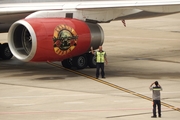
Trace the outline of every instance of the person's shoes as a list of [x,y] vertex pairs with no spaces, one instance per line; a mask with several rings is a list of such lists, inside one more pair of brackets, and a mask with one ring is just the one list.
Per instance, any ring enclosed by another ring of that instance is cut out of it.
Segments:
[[157,116],[160,118],[161,118],[161,115]]
[[105,80],[105,77],[101,77],[104,78]]
[[157,118],[157,116],[151,116],[151,118]]
[[98,79],[98,77],[95,78]]

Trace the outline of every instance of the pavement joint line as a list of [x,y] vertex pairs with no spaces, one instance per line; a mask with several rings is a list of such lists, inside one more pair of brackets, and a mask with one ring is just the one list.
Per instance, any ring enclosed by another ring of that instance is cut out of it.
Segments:
[[[152,98],[149,97],[135,92],[119,86],[103,80],[99,79],[97,79],[91,76],[77,71],[62,67],[61,65],[47,61],[48,64],[58,68],[64,69],[65,70],[79,75],[90,79],[98,82],[109,86],[125,92],[136,96],[147,100],[152,101]],[[166,107],[170,108],[176,111],[180,112],[180,108],[178,108],[169,104],[165,103],[161,101],[161,105],[165,106]]]

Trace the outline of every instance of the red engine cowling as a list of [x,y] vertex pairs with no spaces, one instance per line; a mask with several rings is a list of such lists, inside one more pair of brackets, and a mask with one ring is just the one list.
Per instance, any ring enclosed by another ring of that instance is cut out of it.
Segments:
[[23,61],[61,61],[65,59],[80,55],[85,53],[89,51],[91,46],[95,47],[93,48],[98,48],[98,46],[103,44],[104,40],[104,34],[102,29],[98,24],[88,23],[76,19],[60,18],[44,18],[42,19],[28,19],[20,20],[14,23],[11,27],[8,34],[8,40],[10,49],[14,56],[19,59]]

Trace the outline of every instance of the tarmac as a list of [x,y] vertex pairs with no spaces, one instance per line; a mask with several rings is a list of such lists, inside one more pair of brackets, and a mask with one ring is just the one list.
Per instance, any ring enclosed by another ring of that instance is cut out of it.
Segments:
[[[180,32],[180,13],[168,16],[153,18],[134,20],[127,20],[126,23],[127,27],[124,27],[121,21],[117,21],[109,23],[100,24],[104,30],[105,36],[105,40],[103,48],[107,53],[108,63],[105,67],[106,79],[95,79],[95,69],[89,68],[81,70],[73,70],[63,69],[60,62],[46,63],[25,63],[20,61],[13,57],[11,60],[6,61],[0,60],[0,119],[5,120],[85,120],[150,120],[152,115],[152,102],[151,100],[152,94],[149,88],[150,84],[157,80],[164,89],[161,93],[162,109],[162,118],[157,118],[155,119],[172,120],[179,120],[180,116]],[[0,42],[6,42],[7,34],[0,34]]]

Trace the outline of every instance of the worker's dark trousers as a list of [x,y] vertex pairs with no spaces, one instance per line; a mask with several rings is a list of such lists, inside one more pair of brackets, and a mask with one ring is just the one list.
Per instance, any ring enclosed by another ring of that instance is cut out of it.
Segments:
[[159,100],[153,100],[153,116],[156,116],[156,106],[158,106],[158,114],[160,118],[161,116],[161,101]]
[[105,77],[104,68],[104,63],[96,63],[96,68],[97,66],[96,73],[96,78],[99,78],[99,69],[101,69],[101,76],[104,77]]

